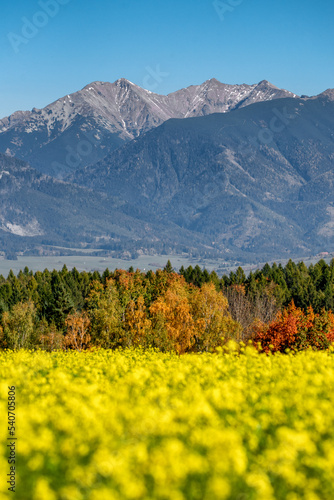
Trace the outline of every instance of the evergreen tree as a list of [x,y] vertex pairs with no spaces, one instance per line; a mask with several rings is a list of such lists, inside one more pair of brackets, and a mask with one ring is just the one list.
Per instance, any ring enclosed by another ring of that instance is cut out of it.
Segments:
[[171,260],[168,260],[166,265],[163,270],[167,272],[168,273],[173,273],[174,271],[173,267],[170,261]]
[[111,273],[108,268],[103,272],[102,277],[102,282],[105,286],[107,279],[109,279],[111,277]]
[[64,331],[65,327],[65,321],[67,317],[74,309],[74,304],[70,292],[68,291],[60,277],[55,270],[52,274],[51,283],[52,297],[52,301],[50,309],[49,317],[55,324],[57,328]]

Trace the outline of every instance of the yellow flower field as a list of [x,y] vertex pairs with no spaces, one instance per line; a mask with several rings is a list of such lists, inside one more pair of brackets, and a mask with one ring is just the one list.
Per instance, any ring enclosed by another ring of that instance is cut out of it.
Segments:
[[[187,500],[272,500],[317,500],[334,498],[334,355],[328,352],[303,352],[296,355],[261,355],[248,347],[240,357],[232,350],[226,353],[176,356],[159,352],[135,350],[82,352],[0,352],[0,419],[1,423],[0,500],[12,498],[16,500]],[[8,388],[14,386],[16,395],[16,493],[8,491],[7,476],[9,472],[8,455],[7,404]]]

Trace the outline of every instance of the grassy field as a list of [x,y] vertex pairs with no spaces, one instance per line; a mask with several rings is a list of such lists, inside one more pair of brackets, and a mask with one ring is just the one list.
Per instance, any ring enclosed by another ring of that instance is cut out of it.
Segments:
[[[334,358],[332,353],[306,352],[295,355],[264,356],[249,348],[239,357],[231,349],[228,353],[178,356],[151,351],[127,350],[122,352],[102,351],[82,353],[0,352],[0,413],[1,417],[0,500],[12,498],[19,500],[156,500],[224,500],[332,500],[334,496]],[[16,485],[15,494],[7,490],[6,475],[9,471],[8,456],[7,403],[8,387],[15,386]]]
[[[162,255],[150,256],[144,255],[132,260],[127,260],[108,257],[96,256],[82,256],[70,255],[68,256],[44,256],[40,257],[28,256],[19,256],[16,261],[0,258],[0,274],[6,277],[11,269],[16,274],[26,267],[35,272],[47,269],[51,271],[55,269],[60,271],[65,264],[70,269],[76,267],[78,271],[92,271],[96,270],[103,273],[106,268],[110,270],[121,269],[127,269],[131,266],[135,269],[139,269],[143,271],[162,269],[166,264],[169,259],[177,272],[183,265],[186,269],[190,265],[194,267],[197,265],[210,271],[215,270],[219,275],[226,274],[237,269],[238,265],[236,265],[232,262],[227,263],[224,259],[203,259],[189,258],[185,256],[169,255]],[[256,264],[246,264],[242,266],[246,274],[257,269],[261,269],[266,262]],[[319,261],[321,257],[304,257],[303,262],[308,266]],[[277,264],[281,263],[284,267],[289,260],[285,259],[276,261]],[[329,264],[332,255],[323,259]]]
[[[61,270],[65,263],[69,269],[76,267],[78,271],[92,271],[96,270],[103,273],[106,268],[112,270],[117,269],[127,269],[132,266],[141,270],[153,270],[160,269],[164,267],[169,259],[177,272],[182,265],[187,268],[190,265],[195,266],[198,264],[203,268],[205,262],[180,256],[163,255],[161,256],[143,256],[133,260],[127,260],[97,256],[46,256],[40,257],[24,256],[26,257],[19,256],[17,261],[0,259],[0,274],[6,277],[11,268],[15,274],[27,267],[34,272],[48,269],[51,271],[54,269]],[[205,264],[208,270],[213,270],[217,266],[217,262],[210,261],[206,261]]]

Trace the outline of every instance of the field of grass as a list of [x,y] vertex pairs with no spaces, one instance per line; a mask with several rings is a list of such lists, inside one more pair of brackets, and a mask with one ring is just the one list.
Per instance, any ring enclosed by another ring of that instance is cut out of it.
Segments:
[[[73,255],[67,255],[63,256],[18,256],[17,260],[10,260],[0,257],[0,274],[6,277],[11,269],[16,275],[26,267],[34,272],[54,269],[61,270],[65,264],[69,270],[75,267],[79,271],[98,271],[102,274],[107,267],[109,270],[135,268],[143,271],[163,269],[169,259],[177,272],[183,265],[186,269],[189,266],[195,267],[198,264],[201,268],[205,268],[210,272],[214,269],[220,276],[236,270],[239,265],[235,265],[232,261],[228,262],[224,259],[206,259],[192,258],[182,255],[143,255],[135,259],[128,260],[109,257],[87,255],[83,256]],[[256,264],[244,264],[242,266],[246,274],[257,269],[261,269],[266,262]],[[307,265],[318,263],[319,257],[305,257],[302,261]],[[286,258],[282,260],[276,260],[277,264],[281,263],[284,267],[288,261]],[[332,254],[324,258],[325,262],[329,263],[333,256]],[[81,252],[85,252],[85,250],[76,249]],[[86,250],[87,254],[91,250]]]
[[168,258],[177,272],[183,264],[184,267],[200,265],[201,267],[206,266],[209,271],[220,266],[219,261],[212,261],[208,260],[204,262],[199,259],[192,259],[181,256],[168,255],[150,256],[144,255],[132,260],[127,260],[108,257],[96,256],[80,256],[74,255],[72,256],[44,256],[40,257],[30,256],[18,256],[17,261],[0,259],[0,274],[6,277],[11,269],[15,274],[27,267],[34,272],[48,269],[51,271],[55,269],[60,271],[65,264],[70,269],[76,267],[78,271],[86,271],[88,272],[96,270],[103,273],[107,267],[111,270],[117,269],[127,269],[132,266],[146,271],[151,270],[161,269],[166,265]]
[[[16,500],[225,500],[330,500],[334,498],[334,355],[330,352],[305,352],[294,355],[264,356],[249,348],[239,356],[231,348],[227,353],[180,356],[140,350],[48,353],[20,351],[0,353],[0,419],[1,423],[0,484],[0,500],[12,498]],[[16,417],[16,494],[7,490],[8,456],[7,403],[8,387],[15,386]]]

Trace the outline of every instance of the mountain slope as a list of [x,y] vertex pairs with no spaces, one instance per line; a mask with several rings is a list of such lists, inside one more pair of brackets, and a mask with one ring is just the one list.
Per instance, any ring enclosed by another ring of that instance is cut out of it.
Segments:
[[113,83],[95,82],[74,94],[68,95],[39,110],[35,108],[31,111],[19,111],[8,117],[0,120],[0,151],[28,162],[40,172],[60,178],[77,169],[96,162],[118,147],[172,118],[181,118],[207,115],[216,112],[227,112],[257,102],[285,97],[295,97],[291,92],[279,89],[268,82],[263,81],[256,85],[225,85],[213,79],[196,86],[189,87],[165,96],[152,93],[124,79],[120,79]]
[[[190,252],[192,246],[188,244],[190,232],[181,229],[171,222],[162,224],[158,217],[151,217],[146,221],[140,210],[131,210],[131,216],[125,202],[116,198],[98,195],[91,190],[54,179],[39,173],[22,161],[0,154],[0,242],[2,251],[37,251],[45,252],[49,246],[80,248],[100,248],[114,252],[118,255],[131,255],[142,249],[146,251],[152,247],[162,250],[171,246],[181,251],[184,246]],[[197,248],[203,248],[204,238],[192,234],[191,241]]]
[[316,253],[334,243],[334,201],[331,188],[334,182],[334,102],[330,91],[316,98],[306,99],[289,98],[253,104],[230,113],[178,120],[172,119],[114,152],[96,165],[78,171],[72,179],[79,184],[92,187],[110,196],[116,196],[147,214],[154,214],[183,228],[205,237],[208,247],[239,256],[256,255],[256,260]]

